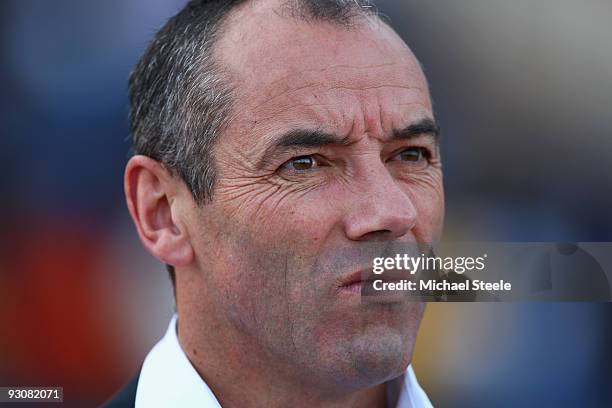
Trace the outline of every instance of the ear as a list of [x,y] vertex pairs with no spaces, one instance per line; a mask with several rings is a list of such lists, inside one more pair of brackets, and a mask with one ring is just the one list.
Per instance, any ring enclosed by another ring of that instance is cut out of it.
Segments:
[[165,263],[174,266],[184,266],[192,262],[194,253],[187,230],[180,221],[179,206],[174,203],[188,192],[187,188],[178,180],[160,163],[146,156],[136,155],[130,159],[126,167],[124,178],[124,186],[127,205],[131,216],[136,226],[140,239],[147,250],[154,256]]

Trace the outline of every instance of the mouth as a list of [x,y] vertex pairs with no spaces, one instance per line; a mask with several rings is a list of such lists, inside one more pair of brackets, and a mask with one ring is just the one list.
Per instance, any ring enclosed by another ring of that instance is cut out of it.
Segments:
[[338,290],[341,292],[346,292],[354,294],[360,294],[363,284],[369,280],[368,278],[371,272],[365,269],[364,270],[360,270],[347,275],[339,279],[337,283]]
[[363,269],[349,274],[338,280],[337,285],[338,293],[343,295],[354,296],[380,297],[382,296],[387,297],[392,295],[396,296],[399,294],[384,290],[374,290],[374,281],[381,281],[387,283],[398,283],[406,279],[405,273],[397,274],[387,273],[379,275],[373,273],[371,269]]
[[364,283],[363,281],[358,281],[342,286],[338,289],[342,292],[345,292],[352,295],[361,295],[362,290]]

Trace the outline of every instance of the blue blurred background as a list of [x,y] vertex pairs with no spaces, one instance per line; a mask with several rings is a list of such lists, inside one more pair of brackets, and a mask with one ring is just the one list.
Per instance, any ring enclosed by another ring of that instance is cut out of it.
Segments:
[[[0,385],[64,385],[65,407],[97,406],[134,374],[149,349],[162,334],[173,309],[171,289],[164,268],[142,250],[124,204],[121,175],[129,154],[126,87],[130,70],[156,29],[185,3],[178,0],[108,0],[103,2],[23,0],[6,0],[0,3],[0,170],[3,195],[0,206]],[[446,237],[463,240],[538,241],[612,241],[612,2],[605,0],[464,0],[460,2],[386,1],[376,3],[423,63],[431,85],[438,120],[442,126],[447,204]],[[609,304],[429,304],[417,345],[414,365],[421,382],[437,407],[612,406],[612,309]]]

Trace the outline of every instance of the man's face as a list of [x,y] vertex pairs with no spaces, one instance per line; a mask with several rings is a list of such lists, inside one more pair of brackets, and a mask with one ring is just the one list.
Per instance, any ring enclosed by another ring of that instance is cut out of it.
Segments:
[[427,125],[434,118],[425,77],[412,53],[392,31],[378,22],[361,23],[351,30],[325,23],[306,23],[279,16],[264,7],[256,9],[246,6],[234,13],[228,27],[218,45],[217,54],[236,91],[231,124],[217,142],[214,153],[218,177],[212,202],[195,211],[190,234],[202,276],[200,292],[206,295],[218,318],[247,339],[256,342],[268,359],[292,366],[293,374],[309,381],[330,381],[348,388],[376,384],[399,375],[409,363],[424,304],[413,302],[362,303],[358,286],[342,286],[347,276],[371,266],[370,247],[382,243],[432,242],[438,238],[442,227],[444,207],[441,169],[437,141]]

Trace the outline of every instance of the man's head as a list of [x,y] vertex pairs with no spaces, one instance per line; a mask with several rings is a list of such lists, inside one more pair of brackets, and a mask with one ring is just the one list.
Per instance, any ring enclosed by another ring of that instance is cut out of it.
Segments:
[[356,389],[380,383],[401,374],[409,362],[424,305],[410,302],[366,303],[345,285],[348,276],[367,267],[366,249],[374,243],[434,242],[441,233],[444,205],[437,134],[426,80],[417,60],[393,30],[353,0],[195,1],[164,27],[146,52],[131,79],[132,126],[136,154],[127,165],[125,182],[127,202],[145,247],[158,258],[176,269],[177,308],[186,331],[206,341],[225,342],[235,352],[254,352],[263,367],[323,389]]

